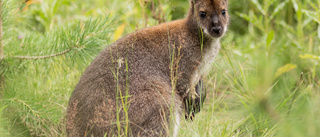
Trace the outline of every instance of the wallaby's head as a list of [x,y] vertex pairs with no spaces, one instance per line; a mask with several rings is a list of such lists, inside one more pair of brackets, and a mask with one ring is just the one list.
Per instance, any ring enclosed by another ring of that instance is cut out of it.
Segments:
[[191,13],[191,18],[196,21],[198,25],[202,30],[205,34],[215,38],[219,38],[220,37],[224,34],[227,29],[227,26],[229,22],[229,16],[227,10],[228,5],[228,1],[226,0],[190,0],[190,4],[191,8],[190,7]]

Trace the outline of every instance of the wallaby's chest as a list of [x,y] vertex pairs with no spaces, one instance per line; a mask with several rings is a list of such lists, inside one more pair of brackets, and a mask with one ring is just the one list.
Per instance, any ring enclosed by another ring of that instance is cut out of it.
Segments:
[[209,71],[211,67],[215,57],[219,54],[220,47],[220,43],[219,40],[212,40],[212,42],[208,43],[207,48],[203,49],[206,51],[203,51],[204,54],[202,58],[201,62],[199,66],[199,70],[201,75],[208,73],[208,71]]
[[201,60],[199,64],[195,69],[191,76],[190,84],[193,86],[195,86],[203,75],[204,75],[210,71],[210,69],[215,57],[218,55],[220,49],[220,45],[219,40],[211,40],[213,41],[206,43],[203,47],[205,48],[203,48]]

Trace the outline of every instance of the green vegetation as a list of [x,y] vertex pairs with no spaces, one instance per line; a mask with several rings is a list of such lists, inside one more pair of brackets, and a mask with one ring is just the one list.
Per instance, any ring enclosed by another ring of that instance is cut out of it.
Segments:
[[[320,70],[320,0],[285,0],[281,1],[271,0],[229,0],[229,7],[228,11],[231,16],[231,22],[229,30],[223,40],[220,55],[216,60],[212,70],[205,80],[208,92],[204,107],[201,112],[197,114],[193,122],[182,120],[179,136],[318,136],[320,132]],[[69,98],[82,73],[99,51],[122,36],[140,28],[156,25],[162,22],[183,18],[189,7],[187,0],[94,0],[26,0],[1,0],[2,4],[1,13],[3,55],[0,60],[0,136],[65,136],[65,112]]]

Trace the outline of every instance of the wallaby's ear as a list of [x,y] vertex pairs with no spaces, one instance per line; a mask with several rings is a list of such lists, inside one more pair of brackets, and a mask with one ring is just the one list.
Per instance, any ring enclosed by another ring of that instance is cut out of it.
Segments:
[[228,0],[225,0],[223,1],[224,5],[228,6]]
[[190,6],[194,6],[195,4],[195,2],[196,4],[198,0],[189,0]]
[[195,7],[195,4],[200,0],[189,0],[190,10],[193,14]]

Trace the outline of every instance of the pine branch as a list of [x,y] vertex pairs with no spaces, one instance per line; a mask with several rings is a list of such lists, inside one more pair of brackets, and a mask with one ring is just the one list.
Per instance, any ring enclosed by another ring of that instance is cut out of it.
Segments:
[[14,56],[11,58],[24,59],[44,59],[58,56],[63,55],[71,51],[72,49],[71,48],[69,49],[55,54],[44,56]]
[[[108,39],[106,33],[110,32],[108,18],[93,20],[91,19],[83,23],[79,23],[79,24],[68,27],[68,29],[59,29],[53,30],[53,32],[46,35],[33,35],[31,34],[25,38],[28,43],[24,43],[27,45],[32,45],[28,50],[24,48],[14,48],[11,50],[19,53],[18,55],[14,53],[9,53],[9,55],[2,58],[23,60],[28,61],[45,59],[52,58],[63,55],[65,55],[67,62],[73,62],[76,58],[73,57],[78,57],[84,58],[89,56],[94,55],[100,51],[100,47],[105,44]],[[30,54],[30,50],[32,53],[43,52],[42,55],[35,55]],[[47,52],[42,49],[50,49]],[[63,51],[59,50],[58,48],[63,48]],[[69,52],[71,51],[80,51],[78,52]],[[43,44],[45,46],[39,46]],[[70,56],[67,55],[70,54]]]

